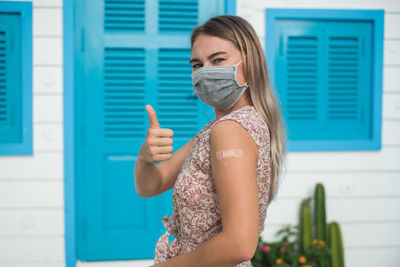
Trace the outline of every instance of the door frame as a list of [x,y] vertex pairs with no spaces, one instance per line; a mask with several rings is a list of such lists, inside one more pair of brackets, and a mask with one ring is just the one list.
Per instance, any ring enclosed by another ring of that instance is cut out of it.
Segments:
[[[65,237],[65,257],[66,267],[75,267],[77,261],[75,231],[75,183],[74,148],[75,144],[78,140],[75,139],[74,118],[74,74],[75,69],[74,67],[75,61],[74,57],[75,49],[74,28],[75,22],[75,4],[74,0],[63,0],[63,92],[64,132],[64,193]],[[225,14],[236,15],[236,0],[225,0]]]

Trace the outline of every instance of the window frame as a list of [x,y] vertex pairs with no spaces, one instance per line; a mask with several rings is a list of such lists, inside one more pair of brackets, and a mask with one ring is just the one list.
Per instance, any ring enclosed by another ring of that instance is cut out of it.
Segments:
[[[274,65],[275,65],[274,42],[269,41],[275,39],[275,28],[277,20],[282,19],[315,20],[362,21],[373,22],[373,40],[372,47],[373,51],[371,68],[373,76],[372,78],[371,109],[371,138],[367,140],[287,140],[287,148],[289,152],[320,151],[373,150],[380,150],[382,146],[381,142],[382,116],[382,87],[383,65],[384,15],[384,10],[366,10],[344,9],[295,9],[273,8],[265,8],[266,21],[265,50],[272,88],[275,90],[275,74]],[[277,98],[280,96],[275,91]]]
[[32,60],[32,24],[32,2],[24,1],[25,2],[7,1],[0,1],[0,13],[19,13],[21,20],[21,32],[20,30],[21,38],[21,87],[22,121],[21,134],[22,138],[21,142],[15,143],[0,143],[0,156],[27,155],[33,155],[33,147],[32,118],[33,114],[32,109],[32,73],[33,69]]

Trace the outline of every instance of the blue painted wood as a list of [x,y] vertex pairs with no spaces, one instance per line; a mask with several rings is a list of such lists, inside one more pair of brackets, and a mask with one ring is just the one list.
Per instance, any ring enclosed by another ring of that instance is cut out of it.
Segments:
[[21,41],[19,37],[19,32],[21,31],[20,18],[20,14],[0,14],[0,143],[16,143],[21,142],[22,135],[21,130],[21,117],[22,113],[21,100],[22,95],[21,88],[21,79],[20,74],[21,64],[20,60],[21,54]]
[[74,98],[74,88],[76,76],[74,65],[80,57],[75,49],[79,49],[76,44],[75,28],[75,16],[77,11],[74,7],[74,1],[63,1],[63,89],[64,93],[63,98],[63,115],[64,157],[64,207],[65,211],[64,215],[65,227],[65,267],[75,267],[77,259],[76,248],[76,226],[75,222],[77,217],[75,213],[75,177],[76,169],[74,159],[76,149],[75,146],[77,139],[74,133],[77,128],[74,123],[74,108],[76,102]]
[[[303,10],[299,11],[280,9],[267,9],[267,40],[274,40],[267,49],[267,58],[273,79],[273,86],[279,95],[288,132],[288,151],[339,150],[349,150],[380,149],[381,139],[381,117],[376,115],[381,113],[381,84],[375,82],[381,78],[382,69],[378,69],[375,74],[376,66],[381,66],[381,59],[376,55],[382,53],[381,46],[375,47],[377,39],[383,41],[380,34],[376,35],[377,28],[384,26],[378,21],[383,18],[383,13],[378,12],[382,17],[370,12],[365,12],[370,16],[360,17],[363,12],[350,11],[341,13],[336,10]],[[338,18],[333,16],[341,14]],[[372,23],[375,19],[378,23]]]
[[76,44],[78,48],[76,52],[75,121],[77,146],[75,156],[76,176],[76,239],[77,257],[82,260],[112,260],[153,258],[156,240],[166,231],[160,219],[165,215],[172,215],[172,190],[153,198],[143,198],[136,195],[133,174],[135,162],[140,148],[145,139],[149,123],[145,108],[145,104],[151,104],[155,109],[162,128],[170,128],[174,130],[174,152],[187,142],[208,122],[214,118],[214,110],[197,99],[193,93],[191,78],[189,28],[182,24],[173,11],[170,15],[169,5],[179,8],[181,14],[188,15],[191,28],[194,20],[198,22],[223,12],[220,1],[210,0],[202,1],[195,5],[188,2],[155,0],[142,1],[136,0],[122,2],[109,0],[103,2],[90,0],[75,2],[77,11]]
[[236,0],[226,0],[225,9],[225,14],[232,15],[236,15]]
[[371,23],[343,22],[305,22],[293,20],[294,21],[277,21],[277,36],[276,65],[277,69],[276,76],[277,85],[283,104],[285,118],[288,124],[288,137],[292,140],[319,140],[368,139],[370,126],[371,68],[371,39],[372,27]]
[[32,155],[33,150],[32,145],[32,3],[21,3],[8,1],[0,2],[0,155]]

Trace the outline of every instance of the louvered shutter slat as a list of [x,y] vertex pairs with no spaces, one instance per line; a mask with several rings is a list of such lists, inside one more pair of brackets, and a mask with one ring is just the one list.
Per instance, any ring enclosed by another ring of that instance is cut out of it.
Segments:
[[163,33],[172,32],[179,32],[186,33],[190,32],[197,23],[198,19],[198,5],[197,0],[178,1],[174,1],[168,0],[169,1],[159,0],[159,32]]
[[145,28],[145,0],[128,0],[124,1],[118,0],[104,0],[104,29],[107,31],[124,31],[139,32],[143,32]]
[[7,67],[6,46],[6,33],[4,32],[0,32],[0,125],[5,125],[9,123],[9,119],[8,115],[9,113],[7,109],[8,105],[7,100],[7,92],[6,88],[7,72]]
[[[21,58],[21,16],[18,12],[16,13],[6,13],[0,14],[0,143],[7,145],[12,144],[18,146],[23,144],[23,124],[24,122],[22,116],[23,109],[22,104],[23,100],[22,75],[22,67],[23,61]],[[27,131],[25,135],[29,135]]]
[[329,39],[328,58],[329,69],[328,88],[328,106],[327,115],[329,120],[357,120],[359,116],[359,111],[358,78],[359,50],[360,50],[358,37],[330,37]]
[[197,126],[198,110],[197,101],[192,101],[193,91],[191,77],[191,67],[189,63],[190,57],[190,49],[173,49],[164,48],[159,49],[158,60],[159,63],[158,68],[159,93],[158,98],[160,123],[162,123],[163,127],[174,129],[175,137],[188,139],[194,136],[198,130]]
[[104,53],[104,131],[105,137],[110,138],[129,138],[142,137],[145,119],[143,112],[144,101],[145,97],[145,62],[144,49],[126,48],[116,48],[106,47]]
[[276,67],[277,72],[276,83],[282,102],[284,115],[287,122],[289,140],[300,141],[326,141],[367,139],[371,130],[371,92],[371,24],[359,22],[348,22],[293,20],[278,20],[276,34],[277,48],[276,52],[277,56]]
[[318,54],[317,37],[313,36],[288,36],[287,63],[287,85],[286,106],[288,113],[288,118],[290,121],[303,120],[317,120],[317,96],[318,63]]

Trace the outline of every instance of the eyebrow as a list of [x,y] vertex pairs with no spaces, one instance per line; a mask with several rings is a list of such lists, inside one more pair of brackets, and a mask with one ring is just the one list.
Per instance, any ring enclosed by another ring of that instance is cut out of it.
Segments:
[[[214,57],[218,55],[227,54],[227,52],[223,51],[220,51],[216,52],[208,56],[208,59],[212,59]],[[190,64],[195,61],[199,62],[201,61],[197,58],[192,58],[189,62]]]

